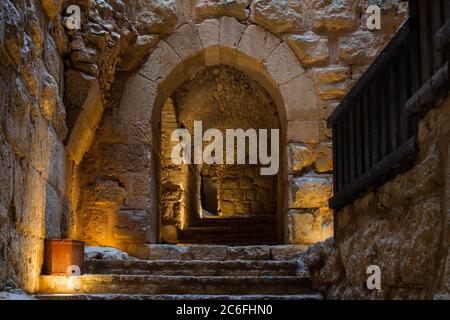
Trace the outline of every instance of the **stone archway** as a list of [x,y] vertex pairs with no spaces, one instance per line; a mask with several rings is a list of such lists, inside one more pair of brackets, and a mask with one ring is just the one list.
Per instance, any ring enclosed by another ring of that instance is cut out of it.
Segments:
[[[255,25],[247,26],[230,17],[224,17],[220,19],[210,19],[198,24],[188,24],[181,27],[165,40],[160,41],[140,70],[131,76],[126,83],[121,101],[120,110],[121,127],[128,132],[127,136],[134,141],[140,140],[150,143],[152,150],[152,161],[153,173],[158,173],[160,133],[159,123],[164,103],[179,86],[192,75],[208,66],[221,64],[231,66],[255,79],[270,95],[275,100],[281,124],[281,170],[278,188],[279,190],[278,211],[281,221],[282,234],[286,234],[287,224],[286,214],[288,206],[287,190],[288,184],[286,151],[287,141],[295,141],[295,131],[300,123],[307,125],[314,124],[308,121],[312,111],[306,107],[314,95],[311,80],[307,78],[300,62],[287,44],[278,37]],[[158,213],[155,205],[152,214],[152,241],[157,242],[158,226]],[[151,183],[156,191],[158,177],[154,176]]]
[[296,243],[309,244],[328,237],[332,228],[327,207],[327,200],[331,192],[331,176],[326,174],[317,173],[312,166],[308,154],[313,146],[325,147],[324,123],[314,85],[314,74],[305,70],[297,56],[283,39],[258,26],[243,24],[233,17],[222,17],[183,25],[158,43],[141,67],[130,74],[119,74],[116,80],[118,84],[112,104],[103,115],[93,143],[86,156],[80,156],[80,182],[74,180],[82,191],[74,194],[80,199],[76,215],[74,237],[85,240],[88,244],[112,246],[140,255],[139,250],[147,244],[159,242],[158,186],[160,129],[158,123],[161,117],[161,111],[166,101],[179,86],[193,75],[210,66],[227,65],[250,77],[264,89],[273,100],[280,120],[280,169],[278,181],[277,212],[280,243]]

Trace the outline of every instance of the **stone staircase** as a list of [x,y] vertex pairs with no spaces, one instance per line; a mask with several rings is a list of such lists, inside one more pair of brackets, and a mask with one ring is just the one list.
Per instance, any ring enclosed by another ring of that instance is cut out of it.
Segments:
[[252,217],[227,217],[203,218],[192,221],[187,229],[178,231],[178,242],[182,244],[217,244],[240,245],[255,245],[268,244],[273,245],[278,242],[277,235],[277,223],[275,215],[261,215]]
[[165,245],[150,245],[148,260],[136,260],[92,259],[86,260],[86,274],[78,278],[63,276],[41,276],[39,299],[110,300],[114,299],[127,300],[202,300],[215,299],[224,300],[259,299],[268,300],[272,299],[289,300],[321,300],[321,296],[312,292],[310,278],[302,263],[296,259],[304,248],[300,246],[225,246],[203,245],[187,246]]

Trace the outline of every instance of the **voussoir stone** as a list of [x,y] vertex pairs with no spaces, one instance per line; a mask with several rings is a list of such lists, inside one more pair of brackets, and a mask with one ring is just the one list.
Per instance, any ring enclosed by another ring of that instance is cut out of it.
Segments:
[[150,55],[147,61],[141,68],[139,73],[144,77],[154,82],[158,83],[166,78],[176,67],[181,61],[180,57],[177,54],[168,43],[164,41],[160,41],[157,46]]
[[266,31],[265,29],[255,25],[250,25],[245,31],[239,44],[238,50],[246,54],[251,57],[259,60],[263,60],[280,44],[281,40],[272,34]]
[[274,1],[270,0],[253,0],[251,7],[251,20],[256,23],[266,28],[274,33],[280,33],[292,31],[298,28],[298,25],[302,18],[300,14],[290,5],[289,1],[285,0]]
[[238,45],[242,37],[244,31],[246,27],[245,25],[240,23],[237,19],[230,17],[224,17],[221,19],[220,32],[220,45],[229,48],[237,48]]
[[300,62],[296,56],[287,44],[283,42],[273,51],[265,61],[264,64],[267,70],[277,84],[280,85],[284,84],[297,77],[301,76],[305,71]]
[[186,24],[180,28],[169,37],[166,41],[182,59],[186,59],[193,56],[198,53],[203,49],[202,45],[195,29],[192,24]]

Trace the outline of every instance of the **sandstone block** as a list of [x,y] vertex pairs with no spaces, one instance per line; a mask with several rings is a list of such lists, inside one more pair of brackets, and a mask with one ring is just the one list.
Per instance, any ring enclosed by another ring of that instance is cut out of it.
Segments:
[[146,211],[134,210],[120,210],[115,217],[115,221],[113,229],[113,238],[118,241],[128,243],[141,243],[145,242],[148,237],[148,233],[150,229],[148,213]]
[[15,158],[11,147],[3,138],[0,130],[0,167],[2,168],[2,172],[0,175],[0,206],[5,208],[9,208],[12,199],[13,193],[14,172],[15,162]]
[[234,17],[240,20],[245,20],[247,15],[246,8],[250,1],[248,0],[197,0],[194,7],[193,11],[196,19],[201,19],[209,17],[220,16],[229,16]]
[[293,143],[297,142],[302,143],[318,143],[321,138],[320,125],[320,121],[312,121],[294,120],[288,122],[288,130],[287,134],[288,138],[288,142],[293,142]]
[[135,22],[136,28],[140,34],[165,33],[169,33],[173,31],[178,23],[176,0],[136,0],[138,1],[133,1],[132,6],[135,10],[136,13],[135,18]]
[[117,206],[123,203],[126,196],[126,190],[122,187],[115,181],[109,180],[101,180],[96,182],[94,193],[94,199],[91,200],[97,205],[100,206]]
[[193,56],[201,52],[202,48],[202,44],[194,27],[192,24],[188,24],[181,27],[174,32],[170,36],[166,41],[172,48],[177,54],[183,60]]
[[329,57],[328,39],[325,37],[321,37],[317,35],[312,32],[308,32],[301,35],[293,35],[285,36],[284,39],[295,53],[300,60],[304,66],[318,65],[326,63],[328,61]]
[[149,177],[138,174],[133,173],[124,175],[124,185],[127,192],[125,203],[127,207],[144,209],[147,208],[151,208],[153,203],[154,198],[152,184]]
[[272,77],[277,84],[280,85],[284,84],[295,78],[301,76],[305,71],[301,65],[299,61],[293,52],[290,48],[286,43],[281,43],[269,56],[264,63],[266,67],[268,72]]
[[313,25],[314,29],[318,30],[331,32],[342,31],[347,31],[352,29],[356,27],[357,23],[356,22],[357,20],[356,13],[352,5],[352,1],[331,0],[333,1],[320,1],[315,4],[315,9],[318,9],[314,12]]
[[61,8],[62,1],[60,0],[42,0],[41,3],[44,10],[47,16],[50,21],[60,12]]
[[60,197],[52,187],[46,184],[45,214],[45,227],[46,239],[59,239],[61,238],[60,234],[61,230],[60,231],[62,212],[62,200]]
[[331,172],[333,167],[332,150],[332,144],[330,143],[322,143],[317,146],[316,146],[314,150],[315,156],[316,159],[314,163],[316,170],[320,173],[324,173]]
[[196,29],[202,45],[204,49],[211,47],[216,46],[220,44],[220,20],[216,19],[209,19],[205,20],[198,24],[196,24]]
[[376,35],[372,32],[368,31],[357,31],[346,37],[341,39],[339,45],[339,57],[344,60],[351,65],[358,64],[364,65],[365,64],[369,64],[373,61],[376,56],[382,49],[382,44],[386,42],[385,36]]
[[254,25],[251,25],[246,28],[241,40],[239,44],[238,50],[246,54],[250,57],[260,60],[264,60],[280,43],[280,39],[258,26]]
[[240,23],[237,19],[230,17],[222,17],[220,27],[220,45],[227,48],[236,49],[242,37],[244,31],[246,27],[245,25]]
[[312,149],[305,145],[299,144],[292,144],[292,143],[288,145],[288,172],[291,174],[295,173],[296,174],[300,174],[306,168],[312,165],[315,159],[314,154]]
[[169,74],[174,70],[181,61],[180,57],[176,53],[166,41],[160,41],[149,57],[147,61],[141,68],[139,72],[143,77],[156,83],[160,83],[162,80],[166,79]]
[[150,53],[152,48],[156,45],[160,37],[156,35],[139,35],[134,43],[129,45],[126,50],[121,57],[121,59],[117,67],[117,70],[121,70],[128,71],[132,70],[139,66],[145,57]]
[[311,238],[314,228],[314,215],[310,213],[304,213],[297,211],[293,211],[291,210],[288,215],[289,215],[289,243],[296,243],[307,244],[315,242]]
[[319,208],[328,206],[328,201],[331,196],[332,191],[331,180],[327,177],[305,176],[297,178],[291,177],[289,179],[289,208]]
[[119,109],[119,118],[125,134],[130,140],[135,140],[150,143],[152,142],[151,135],[151,117],[152,107],[155,101],[158,87],[156,83],[139,74],[135,74],[130,76],[125,86]]
[[220,20],[216,19],[208,19],[196,25],[196,29],[203,47],[204,48],[204,52],[205,66],[209,66],[216,65],[220,63],[220,50],[219,46],[220,42]]
[[301,21],[302,17],[291,5],[289,1],[281,0],[283,1],[261,0],[253,0],[251,7],[251,20],[256,23],[266,28],[274,33],[281,33],[294,30],[298,28],[299,21]]
[[300,119],[305,120],[315,120],[319,119],[319,111],[317,99],[314,88],[314,82],[306,76],[300,76],[280,86],[280,90],[284,101],[288,121],[296,120]]

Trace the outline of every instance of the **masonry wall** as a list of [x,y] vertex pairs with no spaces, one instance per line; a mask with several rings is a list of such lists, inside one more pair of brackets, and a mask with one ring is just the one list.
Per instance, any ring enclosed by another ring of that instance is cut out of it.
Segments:
[[[165,76],[172,70],[180,69],[201,71],[206,66],[224,62],[229,65],[256,64],[251,60],[246,60],[231,51],[243,52],[257,60],[272,75],[276,90],[282,93],[283,101],[277,101],[286,111],[287,117],[281,125],[287,128],[286,136],[287,163],[282,164],[286,169],[281,181],[286,181],[284,196],[280,201],[285,219],[286,243],[315,243],[332,235],[333,225],[332,211],[326,206],[332,190],[331,136],[324,121],[394,33],[406,16],[407,9],[396,1],[380,3],[383,13],[383,28],[379,31],[368,31],[365,23],[367,16],[364,12],[370,1],[312,1],[308,2],[286,1],[277,2],[264,0],[230,2],[218,7],[216,1],[203,1],[151,2],[161,7],[161,20],[149,14],[135,12],[135,23],[139,36],[148,38],[142,51],[150,54],[148,59],[142,54],[140,63],[145,63],[140,70],[138,61],[128,83],[146,87],[139,88],[119,87],[126,92],[130,90],[154,90],[171,93],[181,84],[176,84],[182,76],[182,70],[177,78],[165,80]],[[123,103],[113,111],[116,121],[124,126],[114,144],[137,147],[136,151],[145,154],[142,148],[153,149],[157,143],[145,133],[152,124],[145,121],[152,109],[144,111],[136,107],[147,96],[153,104],[155,93],[147,93]],[[110,154],[105,151],[92,157],[100,161],[85,162],[84,168],[91,179],[101,179],[101,175],[92,175],[89,166],[96,167]],[[123,174],[117,175],[112,171],[121,171],[126,164],[117,162],[117,167],[111,170],[108,179],[123,181]],[[87,214],[87,220],[102,221],[103,214],[90,210],[84,210]],[[123,183],[125,204],[128,196],[135,197],[131,183]],[[155,209],[146,204],[141,222],[150,220],[148,213]],[[107,130],[101,130],[101,137],[97,135],[95,144],[102,150],[100,140],[108,135]],[[138,6],[144,13],[148,5],[141,1]],[[203,56],[194,56],[203,47],[206,51]],[[155,175],[141,170],[140,175]],[[220,46],[210,48],[209,43],[216,43]],[[116,206],[123,206],[122,196]],[[90,228],[96,230],[95,223],[89,223]],[[82,230],[78,237],[85,238]],[[258,73],[248,75],[258,77]],[[144,17],[148,25],[143,24]]]
[[[450,216],[450,166],[449,151],[450,126],[448,120],[450,116],[450,98],[440,106],[430,111],[420,123],[418,138],[420,149],[416,162],[412,169],[396,177],[375,190],[368,193],[336,214],[336,239],[334,243],[328,242],[312,247],[307,255],[307,261],[316,279],[316,283],[330,299],[432,299],[449,298],[450,280],[449,230]],[[366,270],[369,265],[378,265],[381,269],[381,290],[368,290],[366,284],[367,277]]]
[[6,286],[20,287],[33,292],[37,287],[37,278],[40,273],[43,255],[43,239],[48,238],[59,238],[61,217],[64,206],[66,157],[63,142],[67,133],[65,107],[62,101],[63,93],[63,62],[51,30],[60,28],[49,23],[48,15],[37,1],[2,1],[0,8],[0,172],[0,291]]
[[[103,244],[117,245],[116,237],[124,244],[156,242],[151,213],[156,205],[155,197],[152,147],[154,143],[147,134],[150,123],[150,110],[118,109],[126,81],[131,78],[150,55],[162,64],[180,60],[193,48],[185,47],[180,52],[180,35],[191,29],[203,32],[218,29],[222,42],[256,55],[253,46],[263,44],[256,53],[281,85],[277,87],[287,99],[281,102],[286,108],[288,116],[287,146],[289,157],[289,200],[288,209],[289,241],[293,243],[311,243],[328,237],[332,229],[332,219],[325,202],[331,191],[331,166],[330,133],[325,128],[325,119],[363,71],[387,42],[406,15],[406,9],[396,1],[377,1],[382,7],[384,19],[382,31],[370,32],[366,30],[364,8],[373,1],[357,0],[340,1],[334,0],[300,1],[237,0],[220,6],[214,0],[148,0],[130,1],[110,0],[70,1],[81,6],[82,18],[80,31],[64,28],[64,11],[70,2],[55,0],[3,0],[0,5],[0,250],[0,290],[6,283],[33,291],[41,268],[44,238],[66,238],[87,240],[88,244],[98,243],[98,234],[107,239]],[[131,88],[137,102],[149,96],[148,90],[155,84],[149,80],[147,88]],[[99,150],[104,154],[101,162],[93,163],[85,159],[85,155]],[[114,210],[115,216],[110,222],[89,213],[101,211],[109,214]],[[79,210],[86,198],[90,210],[83,212]],[[281,65],[286,72],[276,73]],[[297,98],[301,86],[302,100]],[[151,79],[160,77],[150,72]]]

